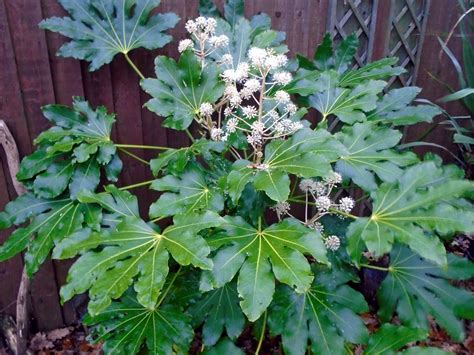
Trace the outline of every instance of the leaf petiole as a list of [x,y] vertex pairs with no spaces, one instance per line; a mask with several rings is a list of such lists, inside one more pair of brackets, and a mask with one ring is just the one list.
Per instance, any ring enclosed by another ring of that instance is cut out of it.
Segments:
[[145,77],[142,73],[129,57],[127,52],[123,52],[123,54],[127,61],[137,74],[141,79],[142,80],[146,79],[145,78]]
[[150,181],[145,181],[138,183],[121,187],[120,186],[119,190],[127,190],[140,187],[149,185],[155,181],[156,180],[148,180]]
[[172,149],[172,148],[161,146],[140,145],[130,144],[116,144],[114,145],[118,148],[123,148],[140,149],[159,150],[167,150]]

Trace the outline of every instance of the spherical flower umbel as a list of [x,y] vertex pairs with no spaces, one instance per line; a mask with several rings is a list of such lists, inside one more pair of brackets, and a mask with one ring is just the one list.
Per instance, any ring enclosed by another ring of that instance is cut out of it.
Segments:
[[254,78],[247,80],[244,85],[244,88],[249,90],[252,93],[259,91],[261,87],[261,85],[260,81]]
[[212,114],[214,111],[213,106],[209,103],[206,102],[201,104],[199,110],[201,115],[208,116],[212,115]]
[[335,172],[333,172],[324,179],[326,183],[331,184],[340,184],[342,181],[342,177],[339,173]]
[[273,75],[273,79],[277,84],[281,85],[285,85],[289,84],[292,80],[292,76],[289,72],[283,71],[282,71],[274,74]]
[[308,179],[302,179],[299,184],[299,187],[301,191],[306,192],[312,192],[314,189],[316,183],[314,180]]
[[331,250],[332,251],[336,251],[339,249],[340,245],[340,240],[338,236],[334,235],[331,235],[324,239],[324,243],[327,249]]
[[256,67],[260,67],[264,65],[267,57],[267,51],[264,49],[256,47],[251,47],[248,53],[248,55],[251,64]]
[[323,212],[328,211],[332,204],[332,202],[329,197],[325,196],[321,196],[317,198],[316,197],[315,204],[318,209],[318,210]]
[[219,36],[214,36],[209,39],[209,43],[211,46],[216,48],[219,47],[227,46],[229,42],[229,38],[225,35],[221,35]]
[[350,213],[352,210],[355,204],[355,201],[350,197],[344,197],[339,200],[339,204],[338,209],[343,212],[346,213]]
[[233,56],[230,54],[224,54],[221,58],[221,63],[224,64],[232,64],[233,62]]
[[212,128],[211,131],[211,139],[215,141],[226,141],[227,139],[227,135],[225,135],[223,130],[219,128]]
[[275,94],[275,96],[274,96],[276,101],[281,104],[285,104],[289,102],[290,100],[290,95],[286,92],[282,90],[278,90]]
[[242,107],[242,111],[244,116],[249,119],[253,118],[257,116],[257,109],[253,106],[249,106],[251,105]]
[[307,225],[308,227],[317,231],[322,234],[324,231],[324,227],[321,222],[315,221],[311,223],[308,223]]
[[182,53],[188,49],[189,48],[193,49],[194,48],[194,44],[192,40],[188,39],[184,39],[179,42],[178,49],[179,52]]
[[230,133],[234,133],[236,130],[238,126],[238,120],[235,118],[231,118],[227,121],[226,128],[227,132]]

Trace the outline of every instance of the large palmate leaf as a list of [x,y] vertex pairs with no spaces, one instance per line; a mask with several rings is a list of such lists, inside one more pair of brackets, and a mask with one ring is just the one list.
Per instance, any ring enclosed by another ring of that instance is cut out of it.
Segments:
[[330,33],[326,33],[321,44],[317,48],[313,57],[314,58],[307,58],[300,56],[298,58],[301,67],[306,69],[324,71],[333,70],[337,73],[341,74],[346,71],[353,61],[355,55],[358,47],[358,39],[356,35],[352,34],[342,40],[335,50],[333,48],[333,42]]
[[351,124],[360,121],[366,120],[366,113],[376,109],[377,96],[383,89],[386,83],[379,80],[371,80],[351,88],[344,88],[339,85],[339,75],[334,71],[322,72],[318,79],[318,83],[315,94],[309,96],[309,104],[321,113],[324,119],[333,114],[343,122]]
[[70,57],[90,61],[90,71],[96,70],[105,64],[109,64],[117,53],[127,54],[134,49],[142,47],[149,49],[161,48],[171,41],[172,37],[164,33],[168,29],[173,28],[180,19],[175,13],[157,14],[152,14],[153,10],[160,4],[160,0],[59,0],[63,7],[69,13],[69,17],[55,17],[44,20],[40,23],[40,27],[59,33],[72,39],[59,49],[58,54],[64,57]]
[[163,126],[179,130],[184,130],[191,124],[195,116],[199,113],[199,109],[202,103],[214,103],[222,96],[224,88],[224,84],[219,77],[219,71],[216,65],[212,63],[202,68],[200,62],[193,52],[189,50],[182,54],[177,64],[173,59],[163,56],[158,56],[155,60],[155,70],[157,79],[146,79],[141,82],[142,88],[153,97],[146,103],[146,107],[157,114],[166,118],[163,124]]
[[73,201],[68,198],[48,199],[40,198],[31,193],[26,193],[8,204],[3,215],[5,219],[5,228],[12,224],[19,226],[27,222],[26,226],[16,229],[0,248],[0,261],[6,260],[20,253],[26,249],[25,257],[26,269],[30,277],[36,273],[49,255],[54,245],[69,237],[76,231],[91,225],[91,214],[95,213],[89,210],[87,206]]
[[391,90],[377,102],[377,108],[367,116],[368,120],[396,125],[408,125],[415,124],[419,122],[431,122],[433,117],[441,113],[441,109],[439,107],[432,105],[422,104],[414,106],[410,104],[416,97],[422,89],[415,87],[405,87],[403,88]]
[[421,329],[404,327],[402,326],[397,326],[390,324],[383,324],[381,328],[375,333],[370,336],[368,345],[363,354],[371,355],[380,354],[388,355],[395,354],[397,350],[409,343],[425,339],[428,335],[428,331]]
[[313,275],[304,254],[310,254],[320,262],[327,262],[326,251],[319,233],[308,229],[293,219],[288,219],[264,229],[260,226],[255,228],[247,223],[240,217],[233,217],[227,216],[222,227],[224,231],[212,236],[208,241],[210,246],[217,250],[212,258],[214,265],[212,270],[211,281],[214,287],[221,287],[232,280],[240,269],[238,280],[238,291],[241,299],[240,306],[251,322],[257,320],[271,302],[275,288],[275,279],[296,289],[300,293],[308,290],[313,279]]
[[239,306],[239,299],[235,283],[229,283],[217,289],[204,293],[199,301],[190,307],[188,311],[193,317],[193,322],[197,325],[204,323],[202,330],[203,341],[206,346],[214,346],[220,338],[225,329],[227,336],[232,339],[236,339],[243,331],[245,323],[245,317]]
[[248,182],[253,182],[255,190],[264,191],[272,199],[276,201],[286,201],[290,192],[290,179],[288,173],[307,178],[328,175],[331,171],[330,161],[335,160],[343,153],[344,147],[338,142],[326,130],[318,130],[302,129],[286,141],[273,141],[266,146],[263,164],[259,167],[255,167],[248,160],[239,160],[234,163],[233,169],[227,179],[227,186],[229,194],[234,201],[238,200]]
[[283,346],[286,354],[305,354],[309,345],[312,354],[346,354],[345,343],[366,344],[368,337],[368,332],[362,320],[356,313],[368,312],[368,306],[362,295],[346,284],[351,281],[358,281],[350,271],[334,266],[332,270],[315,270],[316,277],[311,287],[303,294],[297,294],[287,287],[279,287],[275,295],[275,299],[271,307],[269,323],[272,334],[282,336]]
[[398,66],[394,66],[398,63],[398,58],[394,57],[386,58],[372,62],[360,68],[347,70],[340,78],[339,85],[344,87],[353,86],[365,82],[369,80],[382,80],[396,76],[401,74],[405,72],[405,68]]
[[373,211],[371,216],[359,218],[349,226],[347,234],[348,238],[348,251],[354,261],[358,264],[365,244],[370,252],[378,256],[390,251],[394,241],[405,244],[425,258],[442,265],[446,265],[446,254],[444,246],[438,236],[450,236],[457,232],[469,232],[474,230],[474,213],[470,204],[466,201],[462,204],[456,205],[457,198],[473,191],[474,183],[462,179],[462,173],[456,168],[438,168],[434,161],[428,161],[413,166],[407,169],[396,183],[384,183],[375,191],[370,194],[373,201]]
[[211,159],[214,153],[222,153],[225,147],[224,142],[216,142],[202,138],[193,142],[190,146],[176,149],[170,148],[158,155],[158,157],[150,161],[150,166],[154,175],[156,176],[161,172],[166,172],[174,174],[182,173],[191,162],[196,162],[196,157],[200,156],[207,160]]
[[[174,223],[161,232],[152,224],[148,224],[136,217],[124,217],[113,231],[105,233],[93,233],[85,238],[77,239],[75,244],[70,243],[70,247],[76,250],[85,250],[69,271],[68,282],[61,290],[62,300],[68,300],[75,295],[89,290],[90,301],[88,306],[90,314],[97,314],[109,306],[112,300],[120,297],[130,285],[134,284],[138,301],[146,307],[153,307],[156,303],[168,273],[168,266],[169,254],[181,265],[192,265],[204,269],[212,269],[212,261],[206,257],[211,252],[204,239],[198,235],[201,230],[219,226],[223,220],[214,212],[209,211],[203,214],[191,214],[174,217]],[[94,250],[99,246],[103,247],[99,251]]]
[[68,187],[71,198],[76,199],[78,193],[82,190],[94,191],[100,181],[100,167],[104,166],[107,179],[111,181],[116,181],[123,165],[116,153],[116,148],[110,138],[112,126],[115,121],[114,115],[108,114],[105,107],[99,107],[94,111],[84,99],[75,96],[72,107],[60,105],[45,105],[42,110],[44,115],[54,126],[41,134],[36,138],[35,142],[39,147],[37,151],[22,160],[17,178],[29,186],[30,182],[34,193],[42,198],[54,198],[64,193]]
[[150,188],[159,191],[170,191],[162,194],[158,200],[150,206],[150,217],[152,218],[199,211],[208,210],[219,212],[224,208],[224,197],[217,186],[213,186],[206,178],[205,173],[196,166],[192,166],[179,176],[168,175],[156,180],[151,184]]
[[144,307],[137,301],[134,292],[128,292],[118,301],[114,302],[103,312],[99,315],[93,316],[86,316],[84,323],[91,327],[91,338],[96,343],[104,342],[102,350],[107,354],[120,354],[127,355],[139,353],[146,348],[150,354],[182,354],[187,353],[194,335],[190,317],[179,308],[165,301],[154,307]]
[[452,255],[448,255],[448,263],[445,269],[425,260],[405,247],[397,246],[392,251],[390,255],[390,265],[387,276],[383,282],[377,294],[380,306],[379,311],[380,318],[385,321],[390,319],[395,312],[403,324],[413,328],[423,329],[428,332],[429,328],[428,315],[432,316],[440,326],[444,328],[455,341],[462,341],[465,337],[463,322],[458,318],[469,319],[474,319],[474,293],[453,286],[450,280],[465,280],[474,277],[474,264],[465,259]]
[[216,30],[216,35],[226,35],[229,39],[229,44],[224,48],[219,48],[211,53],[211,58],[217,61],[221,60],[223,54],[231,54],[235,61],[230,65],[236,68],[239,63],[248,61],[247,55],[248,51],[251,47],[267,48],[273,48],[275,52],[284,53],[288,50],[287,46],[281,43],[287,35],[283,32],[279,32],[271,30],[271,20],[269,16],[265,14],[254,15],[250,21],[244,17],[244,0],[228,0],[224,6],[224,15],[222,18],[217,10],[210,5],[213,1],[208,0],[206,1],[200,1],[200,13],[206,16],[211,15],[215,17],[217,21]]
[[352,126],[344,126],[341,132],[336,133],[336,138],[342,142],[347,149],[347,153],[342,156],[336,163],[336,170],[342,174],[342,176],[351,178],[358,185],[368,192],[377,188],[376,174],[383,182],[395,182],[403,173],[402,168],[415,163],[418,161],[417,156],[411,152],[401,154],[390,148],[394,148],[400,141],[402,137],[402,133],[396,130],[383,127],[376,127],[374,124],[368,123],[358,123]]

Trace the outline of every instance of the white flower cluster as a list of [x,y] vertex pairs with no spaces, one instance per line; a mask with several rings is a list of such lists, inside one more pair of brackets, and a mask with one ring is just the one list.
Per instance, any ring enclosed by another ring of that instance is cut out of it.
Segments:
[[297,112],[297,106],[292,103],[290,95],[284,90],[274,90],[276,86],[287,85],[292,79],[291,73],[281,70],[289,62],[285,55],[276,53],[271,49],[252,47],[248,53],[249,62],[241,62],[235,68],[232,61],[222,60],[227,65],[221,77],[226,84],[224,96],[229,103],[223,113],[227,119],[224,129],[228,135],[238,130],[243,131],[246,135],[248,143],[255,148],[262,146],[267,140],[291,135],[303,127],[301,123],[293,120],[292,116]]
[[[188,20],[185,26],[192,39],[185,39],[179,42],[178,51],[181,53],[188,49],[192,49],[202,60],[216,50],[216,49],[227,46],[229,42],[229,38],[224,35],[215,36],[217,21],[213,18],[208,18],[201,16],[193,20]],[[198,48],[195,48],[195,43],[197,44]]]
[[332,200],[331,193],[334,187],[342,182],[342,176],[338,173],[334,172],[320,181],[316,181],[312,179],[304,179],[299,183],[299,187],[306,195],[306,201],[310,196],[314,201],[314,205],[317,210],[316,214],[311,218],[306,220],[305,223],[308,227],[315,229],[314,226],[315,222],[319,220],[324,215],[333,213],[337,214],[343,219],[345,214],[349,214],[355,206],[355,201],[350,197],[342,197],[337,203]]
[[334,235],[330,235],[324,239],[324,243],[327,249],[328,249],[332,251],[336,251],[339,249],[340,245],[340,240],[338,236]]

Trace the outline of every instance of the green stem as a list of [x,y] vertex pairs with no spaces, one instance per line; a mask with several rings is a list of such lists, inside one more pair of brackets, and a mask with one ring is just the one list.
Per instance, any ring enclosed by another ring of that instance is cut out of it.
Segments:
[[157,303],[156,308],[158,308],[164,300],[169,292],[176,279],[180,272],[182,267],[180,266],[179,268],[171,280],[168,286],[162,296]]
[[119,148],[121,147],[117,148],[122,152],[141,162],[145,164],[149,165],[151,164],[147,161],[130,152],[123,148]]
[[360,217],[347,213],[334,209],[329,209],[330,212],[336,213],[344,216],[347,217],[354,219],[358,219]]
[[194,138],[189,130],[190,129],[186,129],[185,131],[192,142],[195,142],[195,138]]
[[150,181],[146,181],[130,185],[124,186],[119,188],[119,190],[127,190],[135,188],[144,186],[149,185],[156,180],[148,180]]
[[267,315],[267,311],[265,311],[264,316],[262,329],[258,344],[257,349],[256,347],[255,355],[257,355],[260,353],[261,347],[263,343],[265,333],[266,329]]
[[360,266],[367,268],[368,268],[372,269],[386,272],[390,272],[391,271],[390,268],[387,268],[373,265],[361,263]]
[[128,53],[123,53],[127,61],[137,74],[143,81],[145,78],[141,71],[138,68],[133,62],[128,55]]
[[116,144],[114,145],[118,148],[123,148],[140,149],[159,150],[167,150],[172,149],[172,148],[161,146],[140,145],[130,144]]

